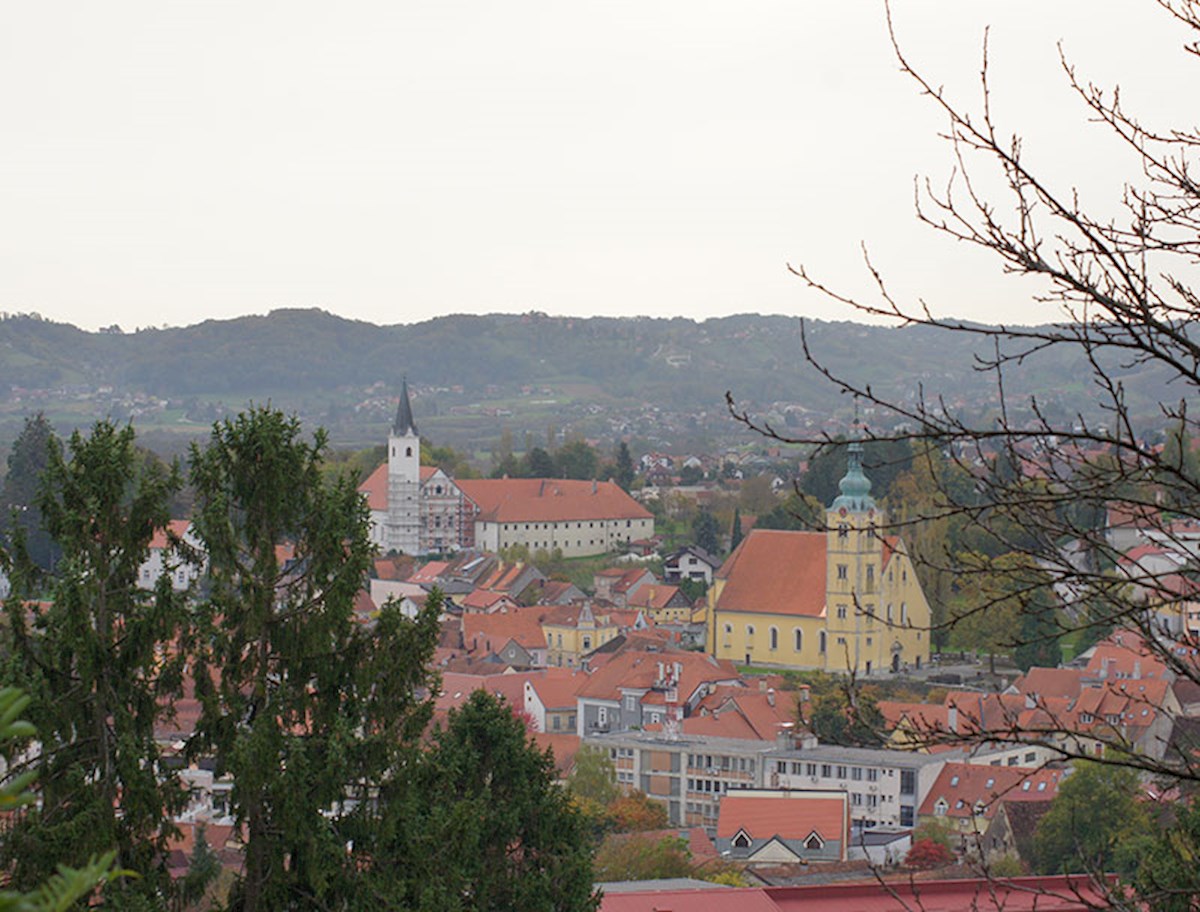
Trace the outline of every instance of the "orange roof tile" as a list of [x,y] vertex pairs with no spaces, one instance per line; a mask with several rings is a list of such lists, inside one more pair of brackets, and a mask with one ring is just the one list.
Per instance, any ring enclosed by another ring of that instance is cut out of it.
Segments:
[[845,848],[848,809],[844,797],[739,796],[734,792],[729,792],[721,798],[717,828],[717,838],[731,838],[741,829],[754,839],[769,839],[775,836],[788,840],[806,839],[814,830],[825,840],[841,840]]
[[946,763],[928,792],[919,812],[920,816],[933,816],[940,798],[946,805],[945,816],[956,818],[976,816],[977,803],[982,817],[990,819],[998,809],[1001,801],[1043,800],[1053,798],[1064,775],[1060,769],[986,766],[954,761]]
[[585,673],[563,668],[547,668],[542,675],[529,680],[543,706],[548,709],[556,709],[571,708],[575,706],[577,693],[589,678]]
[[481,649],[488,652],[499,651],[511,639],[526,649],[545,649],[547,644],[541,623],[542,608],[515,608],[490,614],[464,613],[462,617],[462,634],[465,647],[470,653]]
[[737,672],[732,662],[717,659],[706,654],[683,651],[665,650],[653,652],[631,650],[614,655],[602,668],[594,671],[578,695],[600,699],[619,699],[621,687],[636,689],[648,689],[654,686],[658,678],[660,664],[665,674],[678,662],[682,669],[678,686],[680,701],[686,700],[702,682],[715,683],[739,681]]
[[386,511],[388,507],[388,466],[386,461],[373,471],[358,487],[359,493],[365,494],[369,509],[376,511]]
[[823,533],[767,530],[752,530],[718,571],[718,578],[727,580],[717,603],[717,611],[748,611],[800,616],[820,617],[825,611],[826,537]]
[[174,519],[169,521],[166,527],[155,530],[150,544],[150,549],[165,549],[168,545],[168,531],[178,538],[182,539],[187,532],[191,524],[191,520],[181,519]]
[[548,522],[607,519],[650,519],[653,515],[614,483],[558,479],[463,479],[456,483],[480,509],[480,518],[491,522],[516,522],[533,521]]

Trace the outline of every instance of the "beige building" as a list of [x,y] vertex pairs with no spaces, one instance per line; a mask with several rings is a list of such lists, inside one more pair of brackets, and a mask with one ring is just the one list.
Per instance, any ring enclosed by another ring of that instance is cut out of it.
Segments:
[[476,548],[493,552],[519,545],[527,547],[530,552],[560,550],[565,557],[597,555],[627,546],[630,541],[648,538],[654,534],[654,516],[614,483],[564,479],[461,479],[457,485],[477,507],[474,523],[474,540]]
[[930,610],[902,541],[881,533],[884,518],[869,495],[870,483],[861,469],[861,445],[851,444],[847,474],[840,482],[841,493],[826,512],[826,532],[752,530],[717,573],[708,594],[708,650],[715,656],[740,663],[870,674],[921,666],[928,663]]

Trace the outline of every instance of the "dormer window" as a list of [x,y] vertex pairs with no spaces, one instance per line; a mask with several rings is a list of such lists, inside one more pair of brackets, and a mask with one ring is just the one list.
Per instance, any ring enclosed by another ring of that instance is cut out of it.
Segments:
[[817,851],[822,849],[824,845],[824,841],[816,831],[813,831],[806,839],[804,843],[804,849],[811,851]]
[[747,849],[752,845],[752,839],[744,830],[739,830],[731,841],[734,848]]

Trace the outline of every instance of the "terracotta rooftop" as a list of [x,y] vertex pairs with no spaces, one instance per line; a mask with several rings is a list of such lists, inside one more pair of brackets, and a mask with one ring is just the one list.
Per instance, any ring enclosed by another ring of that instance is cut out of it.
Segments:
[[650,519],[653,515],[614,483],[559,479],[464,479],[456,483],[480,509],[479,518],[490,522],[549,522],[612,519]]
[[173,519],[168,522],[165,528],[156,529],[149,546],[152,549],[164,549],[169,545],[168,532],[181,539],[185,536],[191,524],[191,520],[181,519]]
[[732,683],[740,680],[732,662],[717,659],[706,654],[685,651],[663,650],[654,652],[631,650],[616,654],[601,668],[594,672],[580,691],[579,696],[610,700],[620,699],[621,688],[648,690],[654,687],[659,678],[660,665],[664,674],[671,672],[676,662],[681,666],[678,690],[681,702],[688,699],[702,683]]
[[820,617],[825,611],[826,558],[826,537],[823,533],[790,531],[752,530],[729,557],[717,573],[717,578],[727,580],[717,603],[717,611],[751,611],[786,615]]
[[371,473],[358,487],[359,493],[366,495],[368,509],[375,511],[386,511],[388,507],[388,466],[385,461]]
[[465,648],[470,651],[498,652],[510,640],[514,640],[525,649],[544,649],[547,645],[541,622],[543,608],[515,608],[490,614],[466,613],[462,616],[462,635]]
[[731,838],[741,829],[754,839],[769,839],[774,836],[790,840],[803,840],[815,830],[824,840],[836,839],[846,843],[848,807],[844,795],[837,797],[784,796],[740,796],[731,791],[723,796],[720,802],[717,829],[717,838]]
[[[980,816],[991,820],[1002,801],[1047,800],[1055,796],[1064,774],[1062,769],[984,766],[959,762],[947,762],[928,792],[919,810],[919,816],[942,816],[953,818]],[[944,802],[944,814],[936,814],[939,801]]]

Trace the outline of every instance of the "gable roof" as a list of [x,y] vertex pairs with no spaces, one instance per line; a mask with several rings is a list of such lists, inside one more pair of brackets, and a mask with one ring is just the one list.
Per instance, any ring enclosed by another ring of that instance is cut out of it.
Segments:
[[947,762],[928,792],[919,810],[920,816],[934,816],[939,801],[945,802],[944,816],[955,818],[968,818],[976,816],[976,805],[980,806],[980,816],[990,820],[999,808],[1001,801],[1020,801],[1053,799],[1065,773],[1060,769],[1040,768],[983,766],[962,762]]
[[482,648],[489,652],[498,652],[512,639],[525,649],[545,649],[547,644],[541,623],[541,608],[518,608],[489,614],[465,613],[462,617],[462,634],[465,647],[470,653]]
[[727,580],[716,603],[717,610],[759,612],[798,616],[821,617],[825,610],[826,561],[826,537],[824,533],[754,529],[747,535],[718,571],[717,578]]
[[368,509],[375,511],[388,511],[388,466],[385,461],[371,473],[358,487],[359,493],[366,495]]
[[168,521],[166,527],[155,529],[149,546],[150,550],[167,548],[169,544],[169,534],[183,540],[191,525],[191,521],[184,519],[173,519]]
[[742,796],[732,791],[721,797],[717,827],[717,838],[732,838],[740,829],[754,840],[767,840],[775,836],[785,840],[804,840],[814,832],[824,841],[837,840],[845,843],[848,810],[844,793],[828,797],[817,797],[809,795]]
[[660,668],[664,675],[673,671],[674,664],[680,664],[680,673],[677,688],[681,702],[687,700],[702,683],[737,682],[739,678],[733,663],[727,660],[719,660],[707,654],[672,650],[649,651],[629,650],[615,655],[599,669],[593,672],[579,692],[580,697],[615,701],[620,698],[622,690],[650,690],[659,683]]
[[480,509],[479,519],[494,522],[554,522],[611,519],[651,519],[653,515],[614,483],[563,479],[465,479],[457,481],[459,487]]

